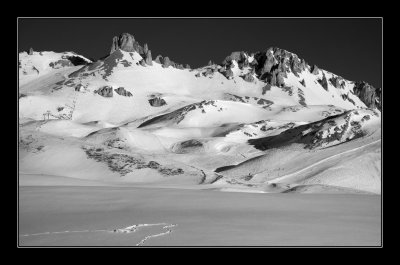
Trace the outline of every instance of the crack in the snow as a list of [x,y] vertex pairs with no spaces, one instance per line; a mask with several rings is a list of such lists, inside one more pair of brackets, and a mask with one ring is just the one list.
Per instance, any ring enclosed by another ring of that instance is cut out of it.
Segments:
[[172,228],[178,225],[177,224],[157,223],[153,224],[135,224],[124,228],[120,228],[109,230],[100,229],[98,230],[76,230],[68,231],[70,230],[62,231],[50,232],[46,232],[30,234],[24,234],[19,236],[22,237],[34,236],[43,235],[63,234],[68,233],[78,233],[99,232],[124,233],[132,233],[136,232],[139,228],[146,227],[157,226],[161,226],[163,225],[162,229],[167,229],[167,231],[160,233],[156,234],[152,234],[145,237],[138,243],[137,242],[136,246],[140,246],[144,244],[148,239],[161,236],[166,235],[172,232]]
[[147,236],[141,240],[137,245],[136,243],[136,246],[140,246],[144,244],[145,241],[151,238],[166,235],[172,232],[172,229],[170,229],[167,228],[171,228],[176,226],[176,224],[169,224],[171,225],[167,225],[163,227],[163,229],[168,229],[166,232],[161,233],[157,234],[155,234]]

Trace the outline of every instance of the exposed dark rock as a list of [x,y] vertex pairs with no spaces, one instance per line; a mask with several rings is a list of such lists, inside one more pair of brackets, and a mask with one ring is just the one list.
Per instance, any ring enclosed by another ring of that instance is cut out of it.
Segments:
[[184,141],[180,143],[180,145],[182,148],[197,147],[202,147],[203,145],[203,143],[197,140],[193,139],[185,141]]
[[159,55],[155,58],[155,62],[161,64],[162,64],[161,60],[164,58],[160,55]]
[[270,91],[271,90],[271,86],[272,85],[269,84],[265,85],[262,89],[262,95],[265,95],[266,91]]
[[206,69],[206,71],[202,73],[204,77],[205,76],[212,75],[214,73],[214,69],[210,68]]
[[340,77],[336,76],[332,76],[329,80],[330,82],[334,87],[339,89],[340,87],[341,89]]
[[276,75],[276,85],[280,87],[284,86],[285,85],[284,83],[284,79],[286,76],[286,72],[278,72]]
[[314,64],[311,68],[311,70],[310,70],[312,74],[317,75],[319,74],[319,70],[317,66],[315,65]]
[[148,51],[149,51],[147,43],[145,43],[143,49],[144,54],[146,54],[147,56]]
[[100,88],[97,90],[93,92],[96,93],[104,97],[112,97],[113,95],[113,91],[112,87],[108,86],[105,86]]
[[64,56],[61,58],[69,60],[73,66],[83,65],[87,65],[89,63],[81,57],[79,56]]
[[23,97],[26,97],[26,95],[22,93],[19,93],[19,99]]
[[223,71],[224,76],[228,79],[232,79],[233,77],[233,73],[231,69],[226,70],[224,73]]
[[140,45],[134,38],[131,34],[127,33],[122,33],[119,37],[115,36],[112,43],[111,52],[109,53],[112,53],[118,49],[120,49],[127,52],[133,52],[135,51],[139,53],[139,54],[143,54],[144,53],[143,49]]
[[298,92],[299,100],[299,104],[305,107],[308,105],[306,104],[303,90],[302,91],[299,87]]
[[268,51],[270,51],[269,49],[266,54],[266,55],[263,66],[260,73],[262,76],[264,73],[268,73],[271,72],[272,67],[275,65],[275,59],[272,53]]
[[167,104],[165,100],[161,98],[157,97],[151,99],[149,99],[149,102],[151,106],[155,107],[159,107]]
[[367,83],[363,81],[359,81],[361,82],[355,82],[354,88],[353,89],[354,93],[367,107],[371,108],[375,108],[376,106],[380,111],[382,107],[381,96],[381,88],[377,89]]
[[[298,126],[284,131],[278,135],[249,140],[248,142],[256,148],[264,151],[273,148],[280,148],[289,144],[297,143],[304,144],[304,148],[312,149],[337,141],[344,142],[358,138],[363,136],[364,134],[360,123],[356,122],[350,122],[351,116],[356,114],[349,111],[341,114],[334,115],[322,120],[303,125]],[[346,122],[340,126],[336,125],[335,118],[342,116]],[[327,125],[335,130],[333,133],[326,133],[327,131],[325,128]],[[349,138],[344,138],[345,135],[349,128],[353,135]]]
[[224,65],[230,64],[233,60],[234,60],[239,63],[244,62],[244,60],[246,60],[245,52],[241,51],[239,53],[239,51],[237,52],[232,52],[231,55],[227,56],[222,63]]
[[249,66],[253,68],[253,70],[255,66],[258,65],[258,61],[255,59],[254,58],[250,64],[249,62]]
[[153,170],[157,170],[161,175],[168,176],[182,174],[184,173],[183,169],[179,168],[171,167],[164,166],[154,161],[149,161],[147,164],[142,158],[124,154],[106,152],[103,149],[91,147],[82,147],[86,154],[88,158],[93,159],[98,162],[105,163],[111,171],[118,173],[122,176],[124,176],[129,173],[133,172],[137,170],[148,168]]
[[162,65],[162,67],[167,68],[172,65],[173,65],[173,62],[168,58],[170,57],[164,57]]
[[328,85],[326,77],[324,73],[323,72],[323,76],[322,79],[319,79],[317,80],[322,87],[326,90],[328,91]]
[[303,78],[300,82],[302,85],[303,86],[305,87],[306,86],[305,81]]
[[294,75],[296,75],[298,78],[299,76],[298,74],[305,70],[306,66],[304,59],[299,59],[296,55],[292,55],[290,58],[290,67]]
[[82,84],[78,84],[75,88],[75,91],[79,91],[77,92],[81,91],[81,90],[84,86]]
[[251,73],[248,73],[244,75],[243,78],[246,82],[254,82],[255,79]]
[[60,59],[62,60],[57,60],[59,61],[49,63],[49,66],[55,69],[58,69],[64,67],[69,67],[73,66],[73,65],[70,61],[65,59]]
[[150,49],[149,51],[148,49],[145,53],[146,56],[145,61],[147,65],[152,65],[152,57]]
[[118,94],[122,96],[130,97],[133,95],[128,91],[126,91],[123,87],[119,87],[116,89],[113,90]]
[[140,65],[145,67],[146,65],[146,63],[144,59],[141,59],[139,62]]

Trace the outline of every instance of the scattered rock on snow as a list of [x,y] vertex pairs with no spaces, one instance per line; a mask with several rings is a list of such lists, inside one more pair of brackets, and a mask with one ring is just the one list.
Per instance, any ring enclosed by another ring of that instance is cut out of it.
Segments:
[[112,97],[113,95],[113,91],[112,87],[108,86],[105,86],[100,88],[97,90],[93,92],[96,93],[104,97]]
[[154,97],[156,98],[149,99],[149,102],[151,106],[155,107],[159,107],[167,104],[165,100],[159,97]]
[[129,97],[130,97],[132,96],[131,92],[127,91],[122,87],[119,87],[116,89],[113,90],[118,94],[122,96]]

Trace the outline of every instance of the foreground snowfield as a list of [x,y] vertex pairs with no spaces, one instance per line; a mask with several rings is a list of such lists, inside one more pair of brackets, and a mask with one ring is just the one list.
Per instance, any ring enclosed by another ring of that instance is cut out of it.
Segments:
[[[306,65],[300,71],[287,64],[283,84],[271,84],[255,72],[253,55],[244,54],[247,66],[233,58],[230,65],[211,65],[196,69],[181,69],[154,61],[150,64],[144,62],[141,54],[117,49],[108,56],[95,62],[74,53],[37,52],[20,54],[19,119],[20,245],[299,245],[380,245],[381,146],[381,110],[375,107],[369,108],[356,94],[355,83],[327,71]],[[290,60],[301,62],[295,55],[275,48],[275,53],[290,54]],[[270,48],[266,55],[278,62]]]
[[[236,245],[259,246],[379,246],[381,237],[380,196],[375,195],[327,194],[276,194],[230,193],[200,190],[115,187],[42,187],[20,187],[19,214],[19,242],[22,246],[135,246],[147,237],[142,246],[229,246]],[[113,231],[141,224],[154,225],[138,227],[134,232],[126,228],[127,233]]]

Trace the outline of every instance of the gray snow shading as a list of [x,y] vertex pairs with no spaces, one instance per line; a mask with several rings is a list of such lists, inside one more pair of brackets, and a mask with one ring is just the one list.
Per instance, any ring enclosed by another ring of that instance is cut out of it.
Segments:
[[[381,244],[380,196],[373,195],[327,194],[270,194],[236,193],[201,190],[113,187],[20,187],[19,212],[19,234],[23,235],[55,231],[108,230],[112,228],[125,228],[130,224],[179,224],[175,227],[153,226],[139,229],[133,233],[111,233],[107,232],[85,233],[79,232],[19,237],[19,245],[24,246],[63,246],[67,245],[86,246],[135,246],[144,240],[143,246],[230,246],[234,245],[257,246],[292,246],[296,245],[315,246],[377,246]],[[165,235],[168,229],[173,231]]]

